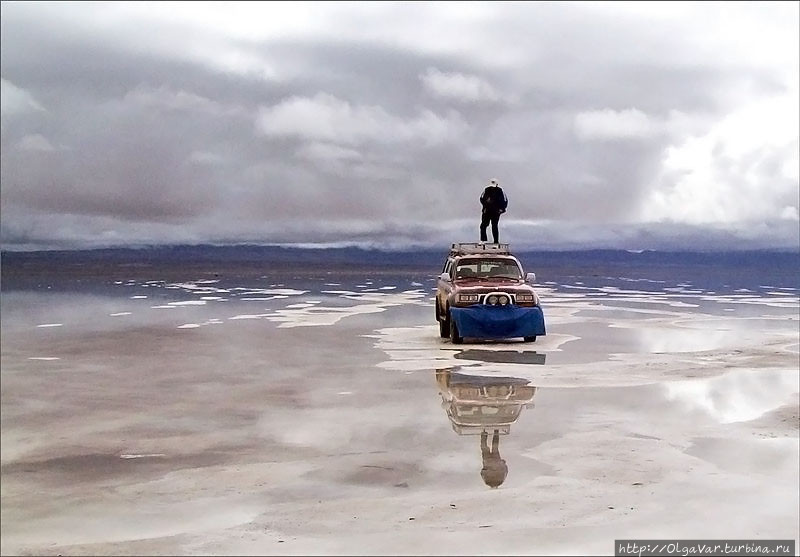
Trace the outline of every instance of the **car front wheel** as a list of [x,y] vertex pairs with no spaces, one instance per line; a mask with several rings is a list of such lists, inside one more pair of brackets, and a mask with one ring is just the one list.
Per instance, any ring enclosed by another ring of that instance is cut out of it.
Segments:
[[450,333],[449,328],[450,330],[450,324],[448,320],[444,319],[439,321],[439,330],[441,338],[448,338]]
[[459,344],[463,343],[463,337],[461,337],[456,323],[454,319],[450,316],[448,320],[449,322],[449,333],[450,339],[453,344]]
[[438,323],[440,336],[442,338],[448,338],[450,333],[449,328],[449,321],[446,313],[443,317],[440,312],[438,301],[435,301],[435,311],[436,319]]

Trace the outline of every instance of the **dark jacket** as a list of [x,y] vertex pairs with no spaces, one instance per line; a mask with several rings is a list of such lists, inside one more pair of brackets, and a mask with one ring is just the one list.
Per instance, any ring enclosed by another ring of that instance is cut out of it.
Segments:
[[491,214],[499,214],[505,211],[508,204],[508,200],[501,187],[497,186],[487,186],[480,198],[480,201],[483,207],[483,212]]

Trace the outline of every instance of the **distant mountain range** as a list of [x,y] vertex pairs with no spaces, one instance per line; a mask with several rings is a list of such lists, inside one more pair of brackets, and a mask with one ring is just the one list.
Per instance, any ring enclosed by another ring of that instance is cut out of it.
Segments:
[[[5,250],[0,254],[3,264],[14,264],[20,262],[110,262],[172,263],[187,262],[235,262],[239,263],[260,262],[307,264],[351,264],[367,266],[393,266],[427,268],[441,266],[448,252],[449,246],[438,250],[390,251],[352,247],[330,248],[307,248],[255,245],[176,245],[130,248],[108,248],[84,250],[61,250],[22,252]],[[611,250],[594,249],[575,251],[529,251],[513,252],[525,263],[546,266],[578,265],[583,266],[618,264],[649,265],[739,265],[794,269],[800,273],[800,251],[766,251],[686,252]]]

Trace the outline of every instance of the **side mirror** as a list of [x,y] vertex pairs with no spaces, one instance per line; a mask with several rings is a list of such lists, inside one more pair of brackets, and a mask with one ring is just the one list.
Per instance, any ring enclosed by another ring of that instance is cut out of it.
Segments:
[[441,273],[438,278],[441,280],[446,281],[450,281],[450,277],[448,273]]
[[536,278],[536,274],[533,272],[528,272],[526,276],[526,282],[533,284],[535,282]]

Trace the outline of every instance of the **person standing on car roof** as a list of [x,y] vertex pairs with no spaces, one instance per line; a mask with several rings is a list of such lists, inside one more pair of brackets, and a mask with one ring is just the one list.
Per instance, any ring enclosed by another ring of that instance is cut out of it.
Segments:
[[500,215],[506,211],[508,201],[506,196],[496,179],[492,179],[481,195],[480,200],[482,207],[482,216],[480,228],[480,237],[482,242],[487,242],[487,228],[491,222],[493,239],[495,244],[499,242],[499,235],[498,226]]

